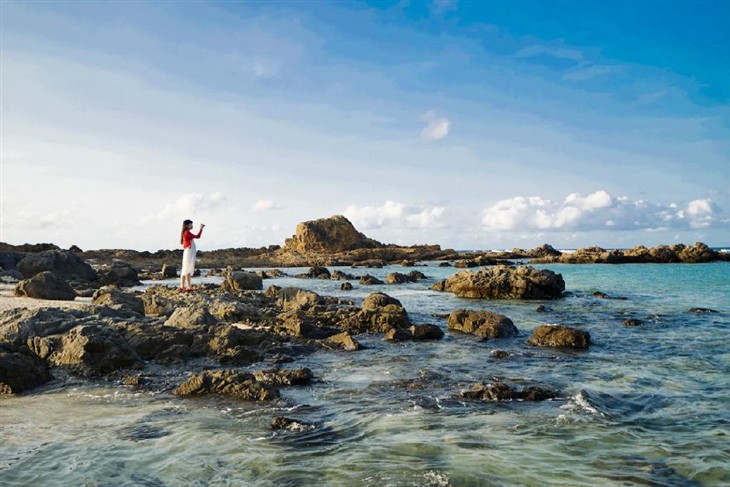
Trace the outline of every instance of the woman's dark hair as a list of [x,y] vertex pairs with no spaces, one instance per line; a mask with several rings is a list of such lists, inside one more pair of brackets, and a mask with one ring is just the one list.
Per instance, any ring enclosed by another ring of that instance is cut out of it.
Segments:
[[192,220],[187,219],[183,221],[182,228],[181,232],[180,243],[183,244],[183,236],[187,228],[186,229],[187,225],[194,223],[192,221]]

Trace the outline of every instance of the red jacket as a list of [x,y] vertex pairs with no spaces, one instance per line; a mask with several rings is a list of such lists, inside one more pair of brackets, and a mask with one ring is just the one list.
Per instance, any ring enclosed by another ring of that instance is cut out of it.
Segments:
[[183,233],[183,247],[184,249],[192,247],[191,246],[192,242],[194,238],[200,238],[200,237],[202,233],[202,228],[201,228],[197,235],[192,233],[191,231],[187,230]]

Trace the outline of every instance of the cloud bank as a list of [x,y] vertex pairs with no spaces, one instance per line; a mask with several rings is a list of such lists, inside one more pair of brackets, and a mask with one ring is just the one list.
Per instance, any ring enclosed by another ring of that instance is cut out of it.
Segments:
[[429,207],[418,205],[409,205],[389,200],[381,206],[363,206],[349,205],[343,213],[359,230],[368,230],[386,228],[400,228],[423,229],[441,226],[445,208],[438,206]]
[[526,197],[520,196],[502,200],[483,211],[482,224],[486,229],[509,231],[593,231],[602,230],[617,231],[636,230],[653,231],[673,229],[702,229],[722,221],[717,218],[719,207],[709,199],[697,199],[682,207],[674,203],[667,205],[641,200],[633,200],[626,196],[616,197],[603,190],[599,190],[586,196],[575,193],[569,195],[560,203],[537,196]]

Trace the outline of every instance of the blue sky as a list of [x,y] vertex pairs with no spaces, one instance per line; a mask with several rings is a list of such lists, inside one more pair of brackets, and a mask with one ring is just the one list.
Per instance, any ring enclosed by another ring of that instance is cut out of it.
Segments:
[[281,244],[301,221],[343,213],[366,235],[393,244],[439,243],[446,247],[475,249],[530,247],[546,242],[560,247],[607,246],[704,241],[712,245],[730,245],[730,2],[432,2],[2,2],[2,242],[48,242],[92,248],[174,249],[183,217],[208,224],[201,249]]

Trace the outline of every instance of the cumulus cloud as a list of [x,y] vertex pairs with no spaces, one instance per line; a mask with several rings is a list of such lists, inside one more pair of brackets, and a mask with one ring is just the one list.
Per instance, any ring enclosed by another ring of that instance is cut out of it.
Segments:
[[251,206],[251,209],[255,211],[261,211],[278,210],[282,208],[277,205],[271,200],[260,200]]
[[427,122],[426,126],[421,132],[421,138],[425,140],[438,140],[446,137],[449,133],[450,127],[450,123],[448,119],[444,117],[437,117],[434,111],[431,110],[424,115],[420,120]]
[[226,199],[224,195],[219,192],[209,194],[197,193],[187,193],[182,195],[173,203],[168,204],[154,217],[159,220],[166,220],[172,218],[189,218],[202,211],[206,211],[218,209],[224,207],[226,203]]
[[695,229],[709,227],[716,221],[717,207],[710,199],[700,199],[692,201],[682,207],[676,204],[664,205],[643,200],[633,200],[625,196],[615,197],[602,189],[586,196],[576,193],[568,195],[562,202],[557,202],[537,196],[527,197],[520,196],[500,201],[483,211],[482,224],[486,229],[513,231],[567,231],[624,230]]
[[417,205],[409,205],[389,200],[381,206],[364,206],[350,205],[343,213],[358,229],[367,230],[383,228],[409,228],[424,229],[441,225],[441,219],[446,208],[438,206],[428,207]]

